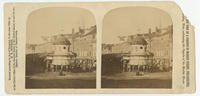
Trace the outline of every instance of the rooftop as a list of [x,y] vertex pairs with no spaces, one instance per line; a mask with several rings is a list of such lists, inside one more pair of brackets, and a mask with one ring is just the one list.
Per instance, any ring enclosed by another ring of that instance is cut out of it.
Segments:
[[132,39],[128,42],[132,45],[147,45],[147,41],[141,36],[137,36],[133,38],[130,38]]
[[58,35],[60,36],[57,36],[53,42],[54,45],[71,45],[70,41],[63,35]]

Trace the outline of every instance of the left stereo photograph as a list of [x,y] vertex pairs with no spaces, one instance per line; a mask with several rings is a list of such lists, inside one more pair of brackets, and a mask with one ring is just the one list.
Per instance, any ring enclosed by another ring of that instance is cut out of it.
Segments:
[[93,14],[89,11],[85,9],[81,8],[69,7],[48,7],[46,8],[41,8],[33,11],[28,15],[26,25],[26,53],[25,60],[26,58],[25,66],[26,64],[25,71],[25,89],[54,88],[96,88],[96,33],[97,33],[95,21]]

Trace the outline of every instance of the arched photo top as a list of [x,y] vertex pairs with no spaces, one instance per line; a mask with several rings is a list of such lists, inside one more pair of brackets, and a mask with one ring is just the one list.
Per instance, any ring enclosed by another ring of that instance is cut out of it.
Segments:
[[119,36],[125,36],[137,34],[141,34],[146,33],[151,29],[152,33],[154,31],[156,31],[156,27],[158,29],[166,28],[173,25],[172,20],[169,14],[166,12],[160,9],[151,7],[145,7],[139,6],[137,7],[124,7],[113,9],[106,13],[103,20],[103,33],[102,38],[103,36],[103,43],[119,43]]
[[[161,88],[172,89],[172,85],[173,61],[173,29],[171,17],[165,12],[159,9],[151,7],[123,7],[121,8],[113,9],[106,14],[103,21],[102,48],[102,77],[101,82],[102,80],[101,87],[104,88]],[[120,76],[124,76],[124,78],[118,77]],[[125,82],[118,82],[122,80]],[[141,76],[146,78],[140,78]]]
[[[25,88],[28,89],[42,89],[40,88],[46,89],[50,88],[57,89],[72,89],[76,88],[81,89],[96,89],[96,66],[94,61],[96,60],[96,32],[97,34],[96,27],[95,18],[91,12],[85,9],[80,8],[64,7],[49,7],[47,8],[42,8],[34,11],[28,16],[26,30],[27,30],[26,39],[26,59],[25,57],[26,64],[25,71],[26,77],[30,77],[37,76],[43,79],[43,83],[38,83],[42,81],[36,81],[30,80],[29,78],[25,78]],[[92,66],[78,66],[83,65],[86,63]],[[66,82],[66,77],[69,77],[67,83]],[[54,77],[50,79],[49,76]],[[54,83],[50,84],[49,81]],[[82,75],[76,75],[80,73]],[[63,78],[57,78],[58,76]],[[34,87],[32,83],[35,83]],[[48,76],[43,76],[47,74]],[[56,81],[59,79],[61,81]],[[78,62],[83,61],[85,62]],[[71,77],[67,76],[70,75]],[[57,83],[60,82],[60,84]],[[76,83],[79,82],[79,84]]]
[[86,29],[96,25],[95,18],[93,14],[88,10],[83,8],[71,7],[49,7],[45,8],[42,8],[32,11],[29,15],[27,19],[27,24],[26,26],[27,30],[26,35],[27,39],[27,43],[32,44],[34,44],[43,43],[44,41],[42,37],[46,36],[50,36],[60,34],[72,34],[72,31],[77,32],[78,32],[80,28],[84,28]]

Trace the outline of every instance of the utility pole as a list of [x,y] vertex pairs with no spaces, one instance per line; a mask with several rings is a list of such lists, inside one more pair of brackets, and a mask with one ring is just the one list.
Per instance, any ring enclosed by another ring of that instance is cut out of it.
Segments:
[[72,50],[74,53],[74,28],[72,28]]
[[151,28],[149,28],[149,44],[150,42],[149,46],[149,50],[151,53],[151,47],[152,37]]

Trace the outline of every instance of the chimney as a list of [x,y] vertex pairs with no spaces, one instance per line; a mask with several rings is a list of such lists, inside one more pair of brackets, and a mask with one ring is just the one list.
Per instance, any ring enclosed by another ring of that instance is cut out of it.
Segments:
[[148,31],[149,33],[150,35],[151,33],[151,29],[150,27]]
[[72,29],[72,33],[73,35],[75,31],[73,27]]

